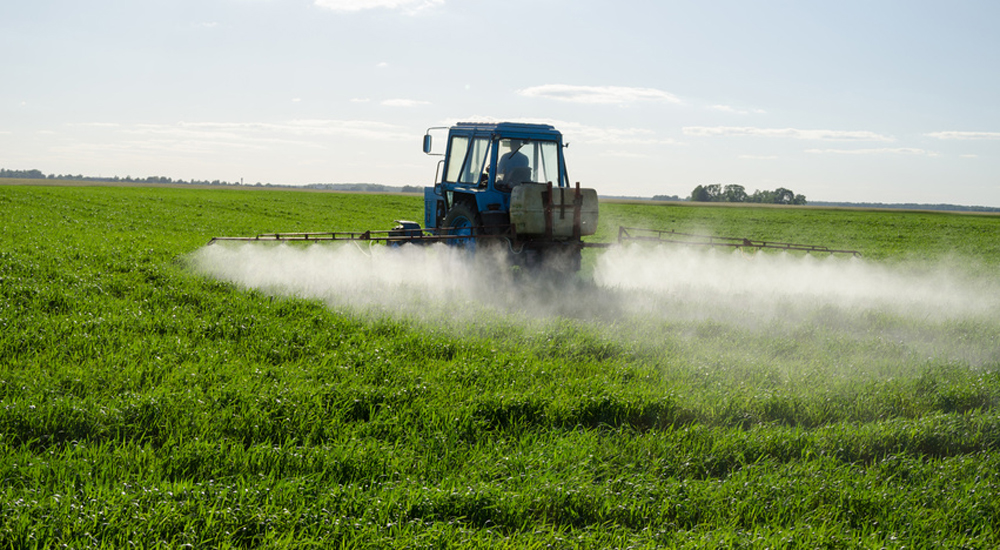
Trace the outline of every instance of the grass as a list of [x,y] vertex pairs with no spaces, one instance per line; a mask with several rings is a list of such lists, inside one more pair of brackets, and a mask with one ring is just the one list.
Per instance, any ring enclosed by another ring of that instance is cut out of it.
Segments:
[[[13,548],[209,547],[480,548],[993,548],[1000,538],[1000,427],[997,355],[1000,321],[993,317],[931,321],[880,313],[846,318],[850,331],[823,322],[746,328],[714,320],[546,318],[495,315],[471,321],[375,315],[301,298],[277,297],[198,275],[187,258],[213,236],[276,231],[387,228],[398,218],[421,219],[420,198],[256,190],[0,186],[0,480],[0,545]],[[887,265],[915,265],[957,259],[988,273],[1000,260],[995,216],[809,209],[744,208],[603,204],[601,236],[612,236],[617,223],[861,248],[868,260]],[[920,336],[923,347],[892,339],[900,328]],[[948,352],[946,342],[979,352],[974,359]]]

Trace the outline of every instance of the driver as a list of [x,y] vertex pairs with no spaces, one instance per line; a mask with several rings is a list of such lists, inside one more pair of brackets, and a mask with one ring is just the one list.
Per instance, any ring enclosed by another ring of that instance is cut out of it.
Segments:
[[498,162],[497,168],[498,178],[498,182],[502,182],[506,187],[512,187],[530,178],[530,174],[526,174],[529,168],[529,161],[527,156],[519,151],[526,143],[524,140],[516,139],[505,140],[510,151],[502,155]]

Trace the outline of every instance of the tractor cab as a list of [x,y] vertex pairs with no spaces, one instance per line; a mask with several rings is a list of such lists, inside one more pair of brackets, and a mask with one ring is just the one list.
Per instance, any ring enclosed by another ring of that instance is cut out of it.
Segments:
[[[562,135],[551,125],[512,123],[460,123],[448,129],[443,159],[439,167],[434,186],[425,188],[425,228],[432,230],[444,231],[454,228],[479,228],[486,234],[503,232],[511,225],[510,212],[512,191],[515,187],[527,183],[543,184],[566,188],[569,184],[564,161]],[[434,154],[431,132],[446,128],[431,128],[424,137],[424,153]]]

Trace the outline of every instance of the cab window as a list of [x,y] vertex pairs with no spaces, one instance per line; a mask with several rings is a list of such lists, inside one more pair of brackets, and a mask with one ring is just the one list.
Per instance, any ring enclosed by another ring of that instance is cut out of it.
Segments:
[[484,181],[483,177],[488,171],[489,167],[487,162],[491,139],[487,137],[477,137],[471,138],[464,136],[452,136],[450,144],[449,158],[443,180],[447,182],[477,185]]
[[506,191],[519,184],[529,182],[542,183],[551,182],[556,186],[562,186],[566,185],[560,173],[558,143],[551,141],[538,141],[512,138],[500,140],[500,154],[497,166],[497,187]]

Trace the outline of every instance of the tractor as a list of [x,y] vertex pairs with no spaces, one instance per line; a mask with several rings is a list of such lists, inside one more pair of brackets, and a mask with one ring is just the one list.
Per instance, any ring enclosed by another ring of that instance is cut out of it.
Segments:
[[[468,247],[490,245],[506,247],[514,264],[530,267],[547,265],[573,271],[579,270],[583,242],[580,237],[596,233],[598,218],[598,199],[596,190],[570,186],[563,151],[563,135],[550,125],[503,122],[494,124],[476,123],[460,123],[450,128],[431,128],[424,136],[423,151],[433,155],[432,130],[447,130],[444,158],[439,162],[434,185],[424,189],[425,214],[424,228],[433,234],[452,237],[447,242]],[[412,222],[401,229],[416,230]]]

